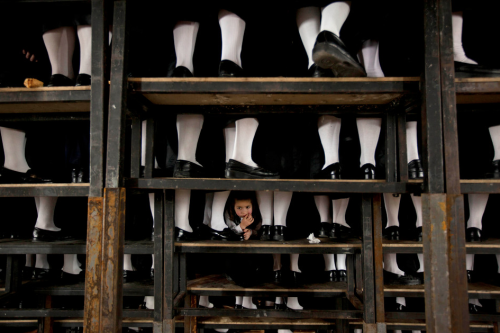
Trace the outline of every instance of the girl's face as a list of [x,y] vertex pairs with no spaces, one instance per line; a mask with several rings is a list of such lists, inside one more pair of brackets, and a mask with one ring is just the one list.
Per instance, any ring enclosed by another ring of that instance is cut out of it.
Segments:
[[235,200],[235,206],[234,206],[236,214],[240,217],[243,217],[249,214],[251,215],[252,213],[252,204],[250,199],[245,199],[247,200]]

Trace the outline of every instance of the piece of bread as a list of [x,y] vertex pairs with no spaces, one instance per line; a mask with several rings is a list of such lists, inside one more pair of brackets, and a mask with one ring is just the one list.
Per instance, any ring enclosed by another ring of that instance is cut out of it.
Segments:
[[24,85],[28,88],[38,88],[43,87],[44,83],[34,78],[28,78],[24,81]]

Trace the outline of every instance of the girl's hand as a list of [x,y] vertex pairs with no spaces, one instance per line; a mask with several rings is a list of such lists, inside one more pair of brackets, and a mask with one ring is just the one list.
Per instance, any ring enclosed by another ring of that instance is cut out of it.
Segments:
[[254,218],[249,214],[247,214],[247,215],[243,217],[241,222],[240,225],[241,229],[245,229],[254,222]]
[[249,240],[252,234],[252,230],[248,229],[244,229],[244,240]]

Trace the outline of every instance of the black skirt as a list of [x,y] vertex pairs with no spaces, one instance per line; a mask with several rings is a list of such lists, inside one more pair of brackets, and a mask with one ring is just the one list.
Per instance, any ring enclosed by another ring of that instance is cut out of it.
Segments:
[[64,3],[62,4],[44,4],[48,7],[44,7],[43,12],[44,18],[43,20],[42,33],[62,27],[69,26],[91,25],[91,3],[68,4]]

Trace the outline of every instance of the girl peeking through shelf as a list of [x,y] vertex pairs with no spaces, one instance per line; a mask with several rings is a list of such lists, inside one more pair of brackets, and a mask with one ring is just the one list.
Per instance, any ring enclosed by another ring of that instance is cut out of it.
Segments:
[[243,236],[244,240],[248,240],[253,236],[257,236],[257,233],[261,226],[262,222],[261,214],[258,206],[255,192],[245,191],[232,191],[227,201],[226,210],[226,222],[229,227],[235,234]]

